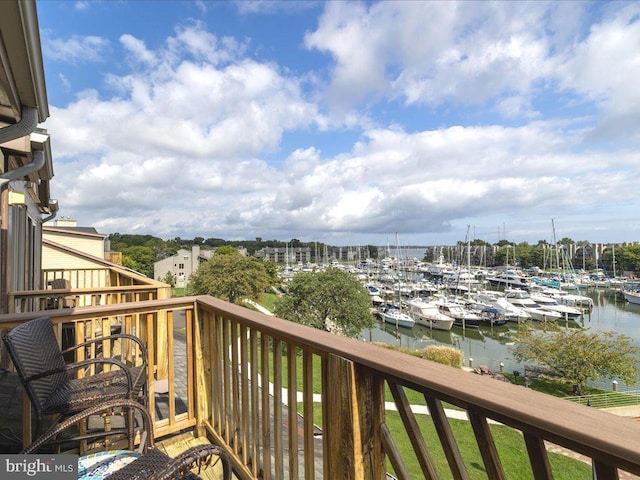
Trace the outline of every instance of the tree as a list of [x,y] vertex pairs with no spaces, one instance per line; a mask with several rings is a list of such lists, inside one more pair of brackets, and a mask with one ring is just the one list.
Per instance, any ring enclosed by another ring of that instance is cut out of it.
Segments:
[[123,249],[123,266],[124,266],[140,273],[150,278],[153,278],[155,257],[155,252],[152,247],[142,246],[133,246]]
[[289,282],[286,295],[278,299],[275,306],[275,314],[282,318],[323,330],[329,330],[329,324],[333,323],[347,336],[354,337],[364,328],[371,328],[374,322],[374,318],[370,311],[370,300],[368,292],[357,278],[346,271],[336,268],[330,268],[323,271],[315,272],[300,272]]
[[573,385],[573,393],[579,396],[589,380],[618,378],[629,384],[633,384],[639,371],[637,355],[640,353],[640,349],[630,337],[613,332],[592,332],[587,329],[576,329],[564,328],[549,323],[547,331],[535,331],[529,326],[523,326],[519,332],[512,350],[514,357],[519,361],[534,361],[550,368],[561,376],[562,381]]
[[175,287],[175,276],[171,271],[167,271],[167,273],[162,277],[159,280],[164,283],[168,284],[172,287]]
[[640,272],[640,244],[635,243],[633,244],[620,246],[616,246],[616,260],[622,270],[629,270],[637,272]]
[[198,268],[189,278],[187,289],[187,294],[192,295],[206,294],[227,300],[232,303],[241,303],[246,299],[258,301],[264,292],[270,285],[273,280],[263,262],[252,257],[245,257],[239,254],[236,249],[236,254],[216,254],[207,261],[201,264]]
[[218,255],[236,255],[240,256],[240,253],[237,248],[234,247],[230,245],[224,245],[226,246],[221,246],[217,248],[215,254]]

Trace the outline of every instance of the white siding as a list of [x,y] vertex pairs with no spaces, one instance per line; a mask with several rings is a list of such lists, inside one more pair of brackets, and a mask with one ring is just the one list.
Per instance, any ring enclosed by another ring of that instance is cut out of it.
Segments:
[[47,231],[43,231],[43,238],[67,247],[80,251],[89,255],[104,259],[104,239],[101,237],[92,237],[81,235]]

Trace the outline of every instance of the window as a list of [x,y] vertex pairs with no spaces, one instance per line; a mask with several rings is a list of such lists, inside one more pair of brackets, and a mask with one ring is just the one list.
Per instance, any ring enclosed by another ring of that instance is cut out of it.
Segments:
[[184,264],[182,263],[180,264],[179,264],[178,268],[180,269],[184,269]]

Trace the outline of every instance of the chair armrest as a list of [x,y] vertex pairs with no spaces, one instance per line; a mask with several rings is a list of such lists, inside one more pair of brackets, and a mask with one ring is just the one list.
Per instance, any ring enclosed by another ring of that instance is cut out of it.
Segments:
[[192,469],[197,468],[199,473],[202,469],[221,461],[223,468],[223,480],[231,480],[232,469],[231,462],[227,454],[221,447],[212,445],[200,445],[188,449],[178,456],[170,460],[162,470],[154,473],[147,480],[168,480],[178,478],[178,474],[185,475]]
[[154,448],[153,424],[151,418],[146,408],[137,402],[129,399],[114,399],[86,409],[60,422],[55,424],[46,432],[39,437],[31,444],[19,453],[26,454],[37,452],[40,447],[53,440],[61,433],[84,419],[102,412],[116,408],[130,408],[137,409],[142,415],[143,425],[144,431],[148,433],[146,437],[148,441],[144,447],[144,451],[148,448]]

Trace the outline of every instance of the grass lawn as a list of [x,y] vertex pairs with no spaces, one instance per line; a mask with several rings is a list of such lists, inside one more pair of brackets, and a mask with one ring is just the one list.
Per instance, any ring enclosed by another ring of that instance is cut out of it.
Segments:
[[264,293],[260,301],[260,304],[264,307],[271,312],[275,311],[274,310],[275,302],[278,297],[276,294],[272,293]]
[[[519,431],[500,425],[489,425],[507,478],[522,480],[534,479],[523,437]],[[487,476],[471,425],[468,421],[449,419],[453,433],[462,455],[464,464],[471,480],[486,480]],[[386,411],[385,421],[412,478],[424,478],[399,414],[393,411]],[[416,419],[420,427],[422,435],[441,479],[449,479],[453,478],[430,415],[416,415]],[[592,480],[591,466],[585,463],[560,454],[548,453],[555,480]],[[314,423],[322,426],[322,405],[314,402]],[[392,466],[387,458],[387,471],[394,473]],[[298,410],[302,412],[302,405],[298,404]]]
[[[498,425],[490,425],[491,431],[499,453],[506,477],[521,480],[534,479],[532,473],[523,437],[520,432],[509,427]],[[470,423],[463,420],[449,419],[450,423],[470,478],[474,480],[486,479],[487,477],[479,450]],[[423,476],[399,415],[395,412],[386,412],[386,422],[399,449],[402,453],[408,469],[413,478],[422,478]],[[452,476],[433,423],[429,415],[415,415],[419,424],[427,445],[442,479],[450,479]],[[560,454],[548,453],[555,480],[570,480],[591,479],[591,466]],[[392,472],[392,467],[388,463],[388,470]]]
[[[501,425],[490,425],[507,478],[515,478],[524,480],[533,479],[524,440],[520,432],[509,427]],[[470,423],[463,420],[449,419],[471,480],[487,479],[480,453]],[[386,422],[413,478],[423,478],[422,473],[398,413],[393,411],[387,411],[385,415]],[[591,466],[582,462],[556,453],[549,453],[550,461],[556,480],[591,480]],[[446,459],[430,415],[416,415],[421,430],[442,479],[452,478]],[[321,362],[319,357],[313,356],[313,391],[318,394],[321,390]],[[423,394],[409,389],[404,389],[410,404],[426,405]],[[296,364],[298,383],[298,390],[302,390],[302,356],[298,355]],[[314,408],[314,423],[322,425],[322,405],[315,403]],[[282,360],[282,386],[287,387],[287,360],[285,355]],[[542,391],[563,392],[559,386],[541,385]],[[385,386],[385,401],[393,401],[390,391]],[[303,412],[303,405],[298,403],[298,412]],[[388,471],[393,472],[392,466],[388,463]],[[448,404],[444,404],[444,408],[453,408]],[[538,386],[537,382],[532,382],[532,386]]]

